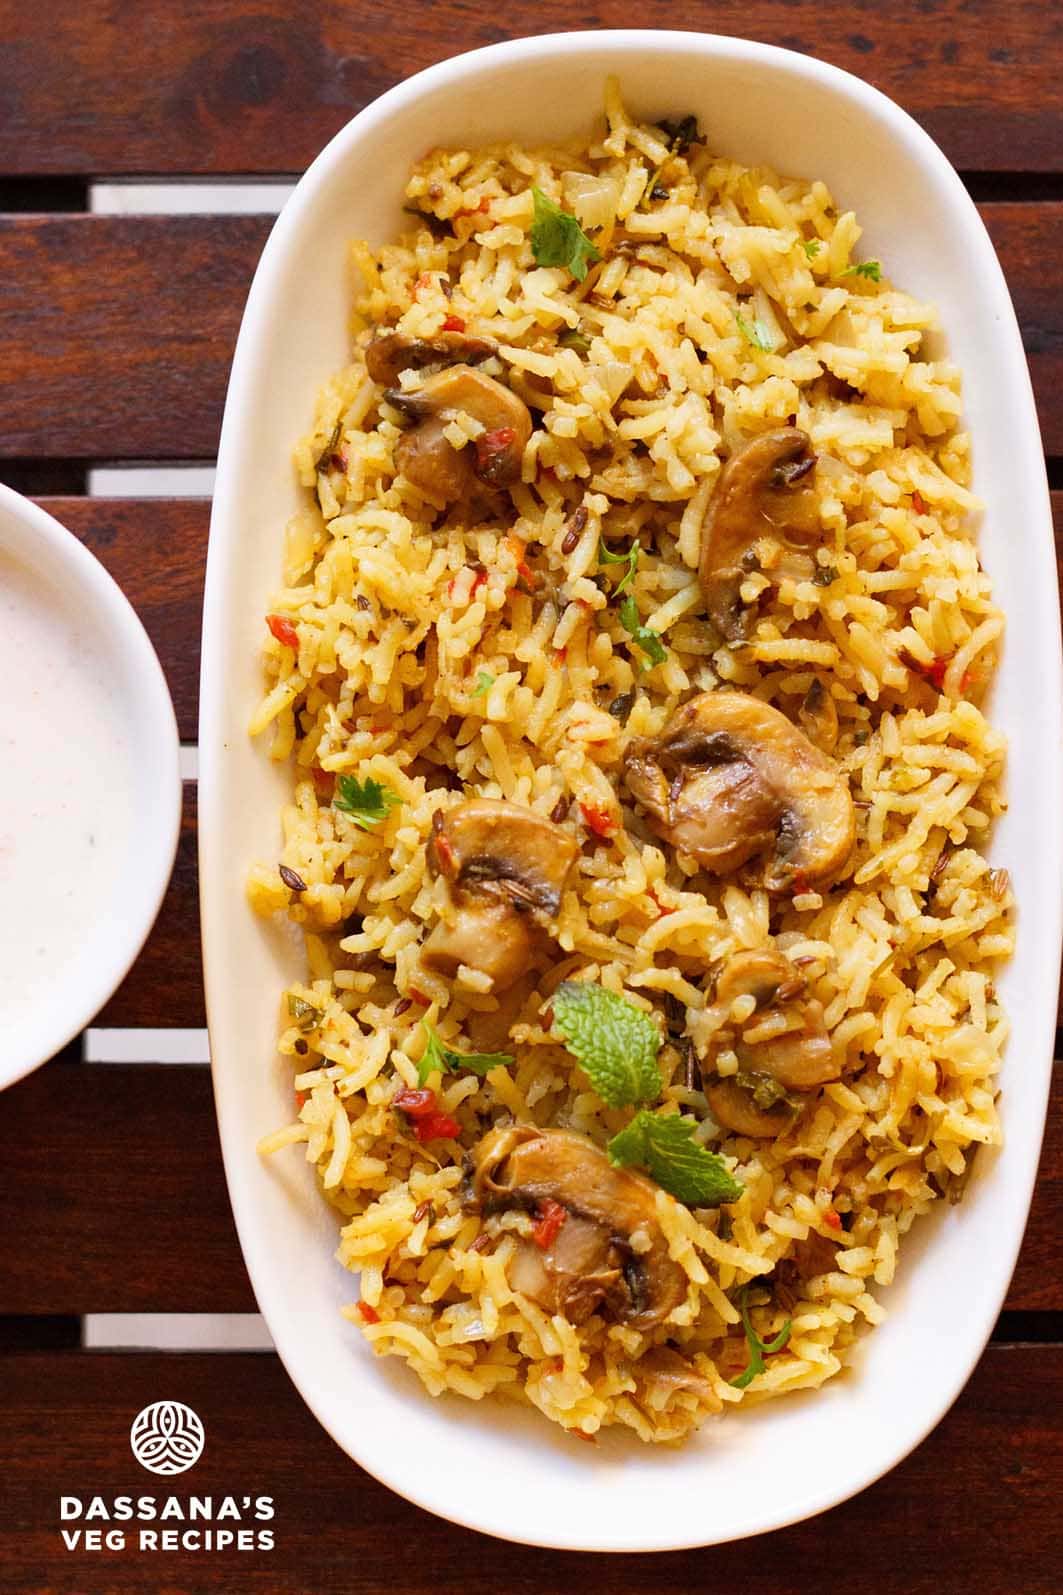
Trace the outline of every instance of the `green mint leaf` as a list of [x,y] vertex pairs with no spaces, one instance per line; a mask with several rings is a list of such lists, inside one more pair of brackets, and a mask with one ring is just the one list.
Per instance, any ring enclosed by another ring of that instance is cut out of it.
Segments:
[[537,186],[533,186],[534,217],[531,232],[532,254],[538,266],[565,266],[579,282],[586,280],[588,265],[603,258],[580,226],[575,216],[563,210],[548,198]]
[[337,794],[333,799],[333,806],[346,814],[360,827],[367,830],[386,819],[391,808],[401,805],[401,800],[392,789],[370,778],[361,784],[355,776],[339,775],[337,779]]
[[810,261],[816,257],[820,252],[822,248],[822,241],[818,239],[803,241],[802,246],[807,257]]
[[876,260],[869,260],[851,266],[841,273],[841,277],[858,276],[879,283],[882,274],[880,262]]
[[769,1342],[762,1342],[754,1329],[750,1319],[748,1303],[749,1282],[739,1291],[739,1303],[743,1326],[751,1358],[745,1370],[729,1382],[734,1388],[745,1389],[757,1375],[765,1371],[764,1356],[782,1350],[789,1341],[793,1320],[787,1319],[781,1331]]
[[628,594],[622,601],[619,612],[619,616],[622,626],[632,637],[635,644],[648,658],[652,665],[662,664],[667,658],[667,651],[662,642],[659,633],[641,623],[636,601],[633,594]]
[[565,330],[557,340],[561,346],[573,349],[582,354],[588,353],[591,346],[591,340],[578,328]]
[[659,1029],[650,1016],[623,997],[593,983],[566,981],[559,985],[553,999],[553,1027],[564,1039],[567,1047],[588,1076],[595,1091],[609,1107],[617,1107],[658,1100],[661,1090],[661,1075],[656,1061],[661,1042]]
[[600,538],[598,552],[598,565],[627,564],[628,569],[613,592],[613,597],[619,597],[634,579],[637,571],[641,548],[639,539],[635,539],[628,550],[616,553],[609,551],[604,542]]
[[739,331],[748,343],[753,347],[763,352],[772,352],[775,346],[771,333],[760,319],[755,317],[751,321],[736,311],[735,321]]
[[731,1174],[721,1156],[704,1148],[693,1139],[695,1121],[678,1115],[663,1116],[643,1110],[608,1143],[607,1150],[611,1162],[619,1167],[634,1164],[644,1167],[656,1182],[680,1201],[690,1206],[715,1206],[736,1201],[745,1189]]
[[515,1060],[513,1056],[505,1053],[463,1053],[447,1047],[441,1042],[436,1032],[426,1021],[421,1022],[427,1038],[425,1050],[417,1065],[419,1087],[423,1087],[433,1071],[438,1069],[443,1075],[467,1070],[483,1077],[494,1068],[511,1066]]
[[480,670],[477,675],[475,688],[470,693],[471,698],[478,698],[488,693],[495,682],[495,677],[486,671]]

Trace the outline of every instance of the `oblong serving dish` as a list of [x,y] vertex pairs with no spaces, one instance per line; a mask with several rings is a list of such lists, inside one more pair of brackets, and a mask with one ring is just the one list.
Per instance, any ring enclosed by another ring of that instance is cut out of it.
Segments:
[[[720,1542],[795,1522],[851,1496],[904,1457],[949,1408],[979,1357],[1005,1294],[1023,1231],[1040,1146],[1052,1051],[1060,945],[1061,773],[1059,624],[1047,487],[1027,369],[1005,281],[976,209],[941,152],[905,113],[857,79],[811,59],[746,41],[683,33],[626,31],[560,35],[509,42],[443,63],[393,89],[344,128],[309,169],[275,226],[252,287],[235,356],[222,435],[207,575],[201,710],[200,853],[204,953],[216,1097],[230,1194],[251,1279],[282,1358],[310,1408],[349,1454],[392,1488],[444,1517],[509,1539],[569,1549],[654,1550]],[[1020,911],[1019,953],[1000,983],[1014,1026],[1002,1080],[1005,1147],[980,1161],[963,1204],[923,1224],[908,1240],[886,1323],[864,1342],[852,1371],[822,1389],[708,1424],[687,1448],[662,1454],[610,1434],[595,1448],[575,1444],[532,1413],[506,1405],[429,1399],[404,1366],[376,1359],[338,1312],[358,1291],[334,1259],[336,1223],[297,1152],[263,1166],[254,1143],[291,1117],[291,1073],[274,1052],[279,993],[301,958],[289,936],[254,921],[242,885],[249,864],[278,854],[278,812],[291,780],[245,732],[261,684],[258,657],[269,594],[279,583],[282,525],[301,500],[290,459],[321,383],[347,357],[349,237],[385,241],[399,231],[406,169],[434,144],[547,139],[579,132],[596,112],[607,73],[617,73],[631,110],[650,118],[696,112],[715,151],[827,181],[842,205],[858,210],[867,255],[881,255],[898,285],[939,305],[951,355],[961,364],[977,491],[986,504],[981,549],[1009,625],[991,712],[1010,740],[1011,808],[995,833],[993,859],[1011,870]]]

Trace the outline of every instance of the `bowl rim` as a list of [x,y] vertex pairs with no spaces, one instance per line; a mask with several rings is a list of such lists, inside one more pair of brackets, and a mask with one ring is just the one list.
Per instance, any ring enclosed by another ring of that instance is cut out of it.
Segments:
[[[123,685],[139,709],[138,722],[151,727],[152,745],[136,752],[152,761],[162,799],[150,812],[140,811],[139,821],[145,840],[146,867],[127,874],[118,896],[123,905],[121,926],[106,939],[107,956],[98,960],[98,974],[78,1006],[49,1005],[49,1014],[61,1014],[45,1057],[23,1056],[12,1069],[3,1066],[0,1090],[31,1074],[86,1029],[126,977],[152,929],[170,879],[180,833],[182,802],[179,735],[173,705],[162,667],[141,620],[117,582],[80,539],[47,510],[4,484],[0,484],[0,525],[10,520],[39,546],[43,545],[74,589],[76,597],[120,639]],[[27,538],[9,539],[0,529],[0,549],[21,561]]]
[[[256,374],[263,310],[319,183],[346,160],[381,121],[422,96],[476,77],[496,64],[601,51],[705,54],[741,65],[770,66],[846,96],[859,112],[880,121],[946,188],[984,243],[985,299],[1019,341],[1013,306],[1000,264],[972,200],[943,152],[913,117],[889,97],[852,73],[798,52],[744,38],[676,29],[601,29],[524,36],[447,57],[387,90],[352,118],[327,143],[302,176],[271,231],[252,282],[234,356],[222,429],[207,565],[207,593],[219,615],[227,612],[232,586],[227,532],[236,512],[229,462]],[[358,1465],[405,1499],[454,1523],[520,1545],[619,1554],[690,1549],[746,1537],[799,1523],[850,1499],[898,1465],[926,1438],[959,1396],[986,1346],[1021,1244],[1022,1227],[1007,1254],[999,1299],[977,1303],[983,1332],[961,1374],[948,1382],[939,1400],[926,1403],[923,1419],[901,1447],[855,1471],[844,1487],[812,1488],[794,1505],[763,1512],[757,1526],[722,1532],[655,1535],[652,1524],[625,1543],[588,1542],[503,1530],[472,1509],[460,1510],[453,1496],[378,1457],[362,1458],[336,1435],[336,1414],[307,1391],[295,1368],[295,1337],[274,1336],[281,1361],[317,1420]],[[221,695],[213,687],[222,645],[220,625],[209,625],[210,606],[205,611],[200,704],[200,827],[201,915],[207,1007],[216,1106],[230,1198],[248,1272],[260,1303],[274,1295],[258,1265],[258,1237],[225,1128],[229,1118],[230,1083],[213,1042],[222,981],[215,975],[223,929],[210,884],[215,809],[223,797]],[[1046,472],[1028,367],[1010,376],[1021,412],[1023,437],[1038,440],[1028,464],[1043,496],[1043,525],[1051,526]],[[1063,814],[1044,848],[1045,867],[1062,885],[1053,909],[1050,941],[1058,951],[1063,940]],[[1038,686],[1040,700],[1051,708],[1054,723],[1063,726],[1063,660],[1056,618],[1052,670]],[[1043,773],[1056,792],[1063,792],[1063,742],[1046,749]],[[1025,1176],[1023,1214],[1028,1214],[1039,1159],[1032,1155]],[[1046,1068],[1037,1147],[1042,1139],[1050,1075]],[[1036,545],[1035,555],[1052,587],[1046,550]]]

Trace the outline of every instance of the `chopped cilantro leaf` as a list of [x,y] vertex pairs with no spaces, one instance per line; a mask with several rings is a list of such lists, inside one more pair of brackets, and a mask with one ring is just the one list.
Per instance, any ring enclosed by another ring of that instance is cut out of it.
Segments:
[[870,260],[850,266],[841,273],[841,277],[856,276],[876,282],[880,282],[882,273],[880,262],[876,260]]
[[447,1047],[441,1042],[436,1032],[425,1020],[421,1022],[426,1035],[426,1046],[417,1066],[418,1072],[418,1086],[422,1088],[433,1071],[439,1070],[443,1075],[467,1070],[481,1076],[485,1075],[495,1068],[511,1066],[515,1061],[513,1056],[505,1053],[463,1053]]
[[619,1107],[659,1099],[662,1080],[656,1060],[662,1039],[652,1017],[623,997],[593,983],[566,981],[559,985],[553,999],[553,1025],[588,1076],[595,1091],[609,1107]]
[[772,352],[775,346],[771,333],[760,319],[755,317],[751,321],[736,311],[735,321],[739,331],[748,343],[753,347],[764,352]]
[[736,1201],[744,1188],[731,1174],[722,1158],[693,1140],[696,1125],[694,1120],[676,1115],[661,1115],[641,1109],[624,1129],[611,1139],[606,1148],[611,1162],[617,1166],[637,1165],[645,1168],[656,1182],[682,1202],[692,1206],[713,1206]]
[[810,261],[816,257],[820,252],[822,248],[822,241],[818,239],[803,241],[802,246],[807,257]]
[[599,539],[598,558],[599,565],[618,564],[627,564],[628,569],[613,593],[613,597],[619,597],[632,582],[636,574],[641,550],[640,540],[636,538],[625,552],[611,552],[606,546],[603,540]]
[[601,260],[602,256],[580,226],[575,216],[553,203],[537,186],[533,186],[534,217],[531,232],[532,254],[538,266],[565,266],[580,283],[586,278],[588,265]]
[[488,693],[495,682],[496,678],[487,671],[482,670],[478,672],[475,686],[470,693],[471,698],[478,698]]
[[360,827],[367,830],[386,819],[391,808],[401,805],[401,800],[392,789],[370,778],[361,784],[355,776],[340,774],[337,779],[337,794],[333,799],[333,806],[346,814]]
[[619,616],[622,626],[631,636],[636,646],[647,656],[652,666],[659,665],[667,659],[667,651],[661,640],[659,633],[641,623],[635,596],[629,593],[621,602]]
[[749,1316],[748,1293],[750,1287],[748,1283],[738,1292],[738,1301],[750,1355],[749,1362],[745,1370],[729,1382],[734,1388],[745,1389],[757,1375],[765,1371],[764,1355],[782,1351],[789,1340],[793,1321],[788,1318],[781,1331],[769,1342],[762,1342],[753,1327]]

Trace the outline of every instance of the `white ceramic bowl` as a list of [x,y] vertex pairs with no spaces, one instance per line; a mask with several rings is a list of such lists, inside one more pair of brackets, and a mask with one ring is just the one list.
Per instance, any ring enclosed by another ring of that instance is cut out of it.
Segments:
[[56,1053],[91,1021],[128,972],[154,921],[172,869],[182,811],[178,735],[169,693],[157,657],[135,612],[101,564],[55,518],[8,488],[0,486],[0,656],[3,661],[5,713],[0,722],[0,897],[4,918],[0,938],[4,964],[0,1087],[19,1078]]
[[[646,1550],[705,1544],[757,1533],[819,1512],[869,1484],[914,1447],[952,1403],[979,1357],[1005,1294],[1024,1226],[1040,1146],[1054,1032],[1060,949],[1060,645],[1052,541],[1043,459],[1024,357],[1005,281],[976,210],[944,156],[906,114],[861,81],[807,57],[739,40],[681,33],[600,32],[524,39],[446,61],[389,92],[341,131],[303,177],[266,246],[244,316],[225,413],[209,553],[202,686],[200,821],[204,948],[216,1095],[230,1193],[251,1278],[283,1360],[311,1409],[349,1454],[399,1493],[452,1520],[517,1541],[575,1549]],[[251,920],[241,884],[248,864],[278,856],[278,812],[291,778],[248,741],[245,726],[258,692],[262,619],[279,573],[283,521],[300,501],[289,460],[321,382],[345,360],[349,288],[345,249],[351,235],[383,242],[399,231],[406,169],[430,146],[514,138],[535,141],[584,129],[598,109],[605,74],[618,73],[628,105],[649,118],[696,112],[714,150],[828,181],[840,205],[855,208],[865,230],[861,253],[883,258],[894,281],[941,306],[950,352],[963,368],[977,490],[987,505],[981,548],[1010,625],[992,711],[1011,739],[1011,811],[997,829],[992,856],[1011,870],[1021,911],[1019,954],[1000,982],[1014,1028],[1002,1080],[1005,1148],[980,1160],[963,1204],[920,1226],[907,1242],[885,1325],[867,1338],[850,1373],[812,1396],[794,1397],[708,1425],[683,1451],[658,1452],[611,1434],[594,1450],[513,1407],[429,1399],[398,1360],[375,1360],[337,1310],[357,1296],[356,1282],[335,1263],[336,1225],[297,1152],[259,1164],[255,1138],[291,1117],[291,1073],[274,1054],[279,988],[300,963],[290,938]]]

